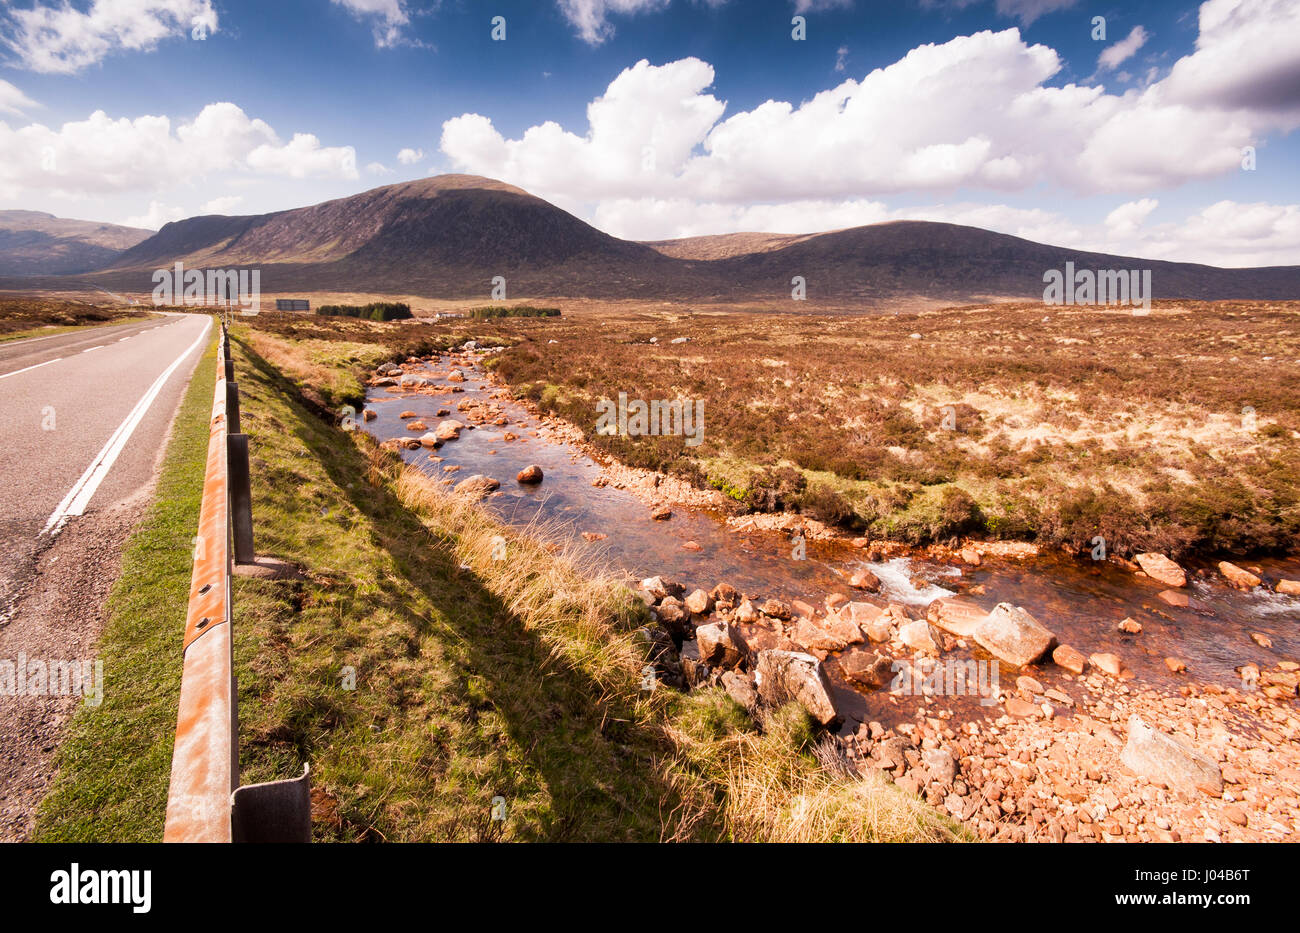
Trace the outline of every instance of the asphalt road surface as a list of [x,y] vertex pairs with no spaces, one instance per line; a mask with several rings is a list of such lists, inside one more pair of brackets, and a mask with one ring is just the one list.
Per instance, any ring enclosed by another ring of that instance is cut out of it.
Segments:
[[[0,663],[24,657],[60,660],[90,659],[103,619],[103,602],[120,566],[121,546],[145,507],[179,400],[212,334],[210,316],[179,314],[0,344],[0,576]],[[30,829],[32,813],[48,783],[49,759],[75,698],[0,697],[0,840],[23,838]]]

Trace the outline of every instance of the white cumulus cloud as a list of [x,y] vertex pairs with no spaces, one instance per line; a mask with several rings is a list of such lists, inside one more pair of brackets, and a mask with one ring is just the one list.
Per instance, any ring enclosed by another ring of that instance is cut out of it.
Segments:
[[593,45],[601,44],[613,35],[613,26],[607,21],[610,14],[627,15],[664,10],[671,0],[557,0],[560,12],[575,29],[582,40]]
[[183,219],[186,215],[181,208],[168,206],[158,201],[152,200],[145,214],[126,218],[121,223],[125,226],[155,230],[159,229],[167,223]]
[[1145,221],[1158,204],[1157,199],[1145,198],[1137,201],[1127,202],[1112,210],[1105,219],[1105,224],[1111,236],[1117,237],[1132,236]]
[[205,214],[231,214],[244,200],[243,196],[237,195],[231,195],[211,199],[202,206],[201,212]]
[[1044,182],[1084,193],[1150,190],[1236,169],[1243,146],[1253,144],[1264,125],[1249,113],[1170,100],[1162,82],[1117,96],[1098,86],[1048,85],[1063,65],[1057,53],[1046,45],[1026,43],[1015,28],[920,46],[893,64],[821,92],[800,104],[772,100],[722,119],[726,104],[710,94],[714,68],[694,57],[656,66],[644,61],[624,70],[588,108],[588,129],[581,135],[550,121],[527,128],[519,138],[507,140],[484,114],[466,114],[444,122],[440,147],[459,169],[500,178],[556,200],[649,197],[738,202],[846,198],[964,187],[1019,191]]
[[1201,107],[1250,113],[1254,119],[1289,130],[1300,126],[1300,33],[1300,4],[1290,0],[1208,0],[1199,9],[1199,29],[1195,53],[1178,60],[1163,83],[1169,100]]
[[208,104],[194,119],[174,127],[169,117],[156,115],[116,119],[99,110],[84,120],[68,122],[54,129],[37,123],[14,127],[0,120],[0,197],[12,198],[33,192],[59,197],[92,197],[128,191],[157,191],[218,172],[291,177],[357,178],[354,147],[324,147],[313,134],[297,134],[286,145],[263,120],[251,118],[236,104],[225,102]]
[[331,0],[331,2],[346,9],[359,19],[372,23],[375,43],[377,47],[384,48],[400,44],[404,41],[403,28],[409,24],[410,19],[405,0]]
[[1108,46],[1101,53],[1098,60],[1098,67],[1102,70],[1112,70],[1133,56],[1146,42],[1149,36],[1143,26],[1137,25],[1130,32],[1127,37]]
[[15,57],[21,66],[33,71],[49,73],[74,73],[101,61],[110,54],[123,51],[150,51],[166,38],[206,36],[218,30],[218,16],[210,0],[93,0],[84,11],[67,2],[54,5],[38,3],[29,8],[10,8],[2,15],[7,27],[0,35],[0,41]]
[[8,82],[0,79],[0,113],[5,113],[21,115],[27,110],[39,107],[36,102],[27,97],[20,89]]
[[397,155],[398,162],[404,165],[411,165],[421,161],[424,157],[424,153],[422,149],[415,149],[407,147],[400,150]]

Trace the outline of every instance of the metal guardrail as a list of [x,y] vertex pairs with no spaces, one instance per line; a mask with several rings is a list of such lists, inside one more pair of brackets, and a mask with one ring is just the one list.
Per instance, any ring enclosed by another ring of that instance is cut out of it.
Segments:
[[240,432],[238,391],[230,355],[228,331],[223,323],[220,335],[204,484],[183,645],[183,672],[163,842],[310,841],[310,805],[309,768],[298,779],[243,786],[239,782],[237,686],[233,672],[233,633],[231,583],[235,564],[254,563],[248,437]]

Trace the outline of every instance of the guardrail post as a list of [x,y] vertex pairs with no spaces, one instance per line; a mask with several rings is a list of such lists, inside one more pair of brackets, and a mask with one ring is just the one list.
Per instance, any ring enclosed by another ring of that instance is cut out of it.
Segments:
[[229,484],[234,546],[234,559],[237,564],[249,564],[254,562],[253,529],[251,506],[251,482],[248,439],[246,434],[228,434],[227,439]]
[[241,434],[241,430],[239,394],[237,383],[230,381],[226,381],[226,408],[228,432],[232,434]]
[[310,767],[304,764],[303,774],[299,778],[242,786],[234,791],[231,798],[232,841],[238,843],[311,843]]

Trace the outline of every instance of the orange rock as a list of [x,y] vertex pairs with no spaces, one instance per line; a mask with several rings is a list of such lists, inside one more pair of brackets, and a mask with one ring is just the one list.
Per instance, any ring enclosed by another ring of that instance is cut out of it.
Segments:
[[1156,553],[1144,553],[1136,556],[1135,560],[1144,572],[1154,580],[1167,586],[1180,588],[1186,586],[1186,573],[1179,565],[1165,555]]
[[1057,665],[1074,674],[1078,675],[1082,674],[1087,665],[1087,659],[1077,650],[1067,645],[1062,645],[1053,650],[1052,656],[1053,660]]
[[1258,576],[1228,561],[1221,561],[1218,565],[1218,569],[1231,585],[1239,589],[1248,590],[1260,585],[1262,581]]
[[1012,697],[1007,699],[1005,706],[1006,711],[1009,715],[1022,718],[1028,718],[1041,716],[1042,712],[1041,708],[1035,705],[1017,697]]
[[1094,653],[1088,658],[1091,664],[1110,676],[1120,677],[1125,669],[1121,658],[1113,653]]

